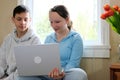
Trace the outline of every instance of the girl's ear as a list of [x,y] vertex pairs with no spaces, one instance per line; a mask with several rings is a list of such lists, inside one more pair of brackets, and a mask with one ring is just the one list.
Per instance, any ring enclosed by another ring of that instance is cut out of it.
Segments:
[[70,20],[68,16],[66,19],[67,25],[70,21]]

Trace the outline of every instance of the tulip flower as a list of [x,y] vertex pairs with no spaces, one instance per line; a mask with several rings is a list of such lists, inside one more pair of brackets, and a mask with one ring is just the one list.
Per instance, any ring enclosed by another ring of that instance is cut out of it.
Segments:
[[110,25],[114,31],[118,33],[119,35],[120,33],[120,9],[118,5],[110,6],[109,4],[105,4],[103,7],[104,11],[105,12],[101,14],[100,18],[107,21],[109,23],[107,24],[111,24]]

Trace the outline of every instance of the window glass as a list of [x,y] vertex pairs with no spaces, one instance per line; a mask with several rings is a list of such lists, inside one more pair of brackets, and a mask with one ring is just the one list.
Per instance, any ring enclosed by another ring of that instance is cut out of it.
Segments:
[[41,0],[33,0],[33,10],[34,14],[33,12],[34,18],[34,25],[37,32],[40,36],[43,42],[47,34],[51,32],[52,31],[49,23],[48,14],[50,8],[57,4],[61,4],[65,5],[68,9],[69,13],[70,11],[70,16],[73,23],[73,29],[80,33],[85,43],[86,43],[86,42],[90,44],[90,43],[95,44],[95,42],[99,43],[99,36],[98,38],[99,32],[98,34],[98,29],[99,25],[98,27],[97,16],[97,0],[91,0],[88,4],[87,0],[75,0],[77,1],[71,0],[43,0],[45,1]]
[[18,0],[18,4],[24,4],[30,8],[33,20],[33,27],[36,31],[38,35],[39,35],[42,42],[43,43],[46,36],[52,32],[54,32],[53,31],[50,25],[48,15],[49,9],[53,7],[54,5],[61,4],[65,5],[67,7],[70,14],[70,17],[73,23],[73,29],[80,33],[83,39],[85,47],[85,51],[83,56],[88,57],[106,57],[104,58],[109,57],[109,52],[110,47],[109,42],[109,25],[104,21],[100,19],[100,14],[101,14],[103,10],[103,6],[105,3],[109,3],[109,0],[92,0],[88,2],[88,0]]

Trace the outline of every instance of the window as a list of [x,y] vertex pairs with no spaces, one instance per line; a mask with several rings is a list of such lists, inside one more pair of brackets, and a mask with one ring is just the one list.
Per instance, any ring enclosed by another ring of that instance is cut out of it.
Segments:
[[32,17],[33,19],[33,24],[34,28],[38,34],[39,34],[42,41],[44,41],[45,38],[52,30],[49,23],[48,14],[50,8],[57,4],[61,4],[66,5],[70,13],[71,20],[73,21],[73,29],[74,29],[79,33],[80,33],[83,39],[85,47],[84,53],[85,53],[83,57],[94,57],[109,58],[109,51],[110,47],[109,42],[109,25],[100,19],[100,13],[102,13],[102,8],[105,3],[109,3],[109,0],[91,0],[89,3],[87,2],[88,0],[55,0],[18,0],[18,4],[24,4],[28,6],[31,10]]

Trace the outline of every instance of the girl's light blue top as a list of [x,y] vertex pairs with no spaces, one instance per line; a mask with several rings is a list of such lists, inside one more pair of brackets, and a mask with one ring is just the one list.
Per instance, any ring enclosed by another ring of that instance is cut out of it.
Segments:
[[79,34],[76,32],[71,30],[67,36],[68,37],[66,37],[59,42],[57,42],[56,36],[55,33],[52,33],[46,37],[45,42],[45,43],[59,43],[60,50],[60,54],[61,64],[62,68],[66,71],[72,68],[76,68],[80,67],[80,61],[83,54],[83,42],[81,37],[80,34]]

